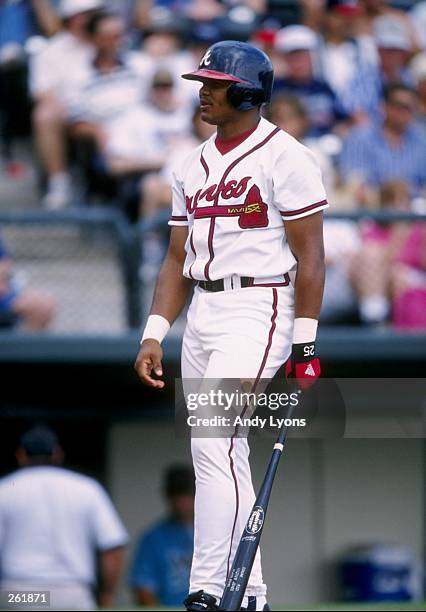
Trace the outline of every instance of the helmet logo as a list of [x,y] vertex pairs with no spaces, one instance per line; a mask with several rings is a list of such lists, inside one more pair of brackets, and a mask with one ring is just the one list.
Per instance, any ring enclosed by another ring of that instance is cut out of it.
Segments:
[[208,50],[207,50],[200,62],[199,66],[208,66],[211,62],[210,58],[211,54],[211,49],[210,49]]

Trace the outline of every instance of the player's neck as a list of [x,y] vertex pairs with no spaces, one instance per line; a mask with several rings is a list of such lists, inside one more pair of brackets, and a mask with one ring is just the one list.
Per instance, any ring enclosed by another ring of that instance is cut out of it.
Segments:
[[236,121],[230,121],[217,126],[217,138],[221,141],[225,141],[232,140],[246,133],[253,131],[257,126],[260,120],[260,114],[248,113],[243,115]]

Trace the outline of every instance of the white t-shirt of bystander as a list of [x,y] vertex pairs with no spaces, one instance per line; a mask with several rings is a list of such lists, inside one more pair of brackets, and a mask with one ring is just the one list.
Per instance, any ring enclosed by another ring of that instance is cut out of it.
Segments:
[[152,159],[165,158],[172,149],[175,142],[182,137],[188,135],[191,131],[191,109],[179,109],[174,112],[162,112],[152,106],[143,107],[137,106],[120,117],[109,125],[106,150],[107,156],[125,158],[123,159],[146,161]]
[[79,40],[74,35],[64,31],[53,36],[41,50],[33,55],[30,62],[30,79],[29,83],[31,95],[35,98],[47,93],[53,93],[66,107],[73,102],[81,87],[91,75],[91,65],[94,55],[94,51],[92,46]]
[[128,535],[111,500],[101,485],[91,478],[62,468],[50,466],[25,467],[0,480],[0,579],[3,584],[13,582],[56,585],[76,584],[92,586],[96,583],[96,552],[123,546],[127,543]]
[[68,109],[68,115],[71,121],[85,121],[105,126],[139,103],[141,99],[141,80],[139,75],[124,58],[116,69],[108,73],[100,73],[92,63],[90,75],[78,91]]

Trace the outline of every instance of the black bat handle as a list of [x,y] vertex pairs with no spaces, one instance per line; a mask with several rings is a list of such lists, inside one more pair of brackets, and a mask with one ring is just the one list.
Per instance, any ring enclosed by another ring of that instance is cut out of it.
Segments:
[[[219,610],[230,612],[240,610],[263,529],[267,509],[274,480],[283,449],[288,427],[284,424],[281,429],[277,440],[261,487],[239,543],[230,572],[227,579]],[[291,418],[294,407],[290,407],[286,417]]]

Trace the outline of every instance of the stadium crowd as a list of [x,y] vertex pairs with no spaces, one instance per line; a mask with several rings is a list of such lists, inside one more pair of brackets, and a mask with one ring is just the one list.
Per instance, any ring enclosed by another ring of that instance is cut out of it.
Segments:
[[[148,218],[171,206],[170,173],[176,159],[196,144],[210,137],[215,129],[200,121],[197,109],[198,85],[179,76],[195,68],[206,49],[217,40],[232,39],[248,41],[262,48],[273,60],[275,75],[273,100],[263,111],[268,118],[312,149],[320,162],[331,206],[329,212],[386,211],[390,217],[379,221],[325,220],[325,241],[328,272],[323,310],[323,322],[389,323],[400,329],[426,329],[426,229],[423,220],[391,221],[393,212],[426,214],[426,2],[379,0],[307,0],[272,2],[265,0],[104,0],[23,0],[0,3],[0,100],[3,171],[20,178],[20,164],[14,153],[14,141],[24,133],[32,137],[42,190],[39,206],[53,212],[84,202],[120,206],[131,222]],[[151,282],[163,254],[161,241],[155,234],[148,234],[143,245],[142,282]],[[0,288],[0,310],[4,302]]]

